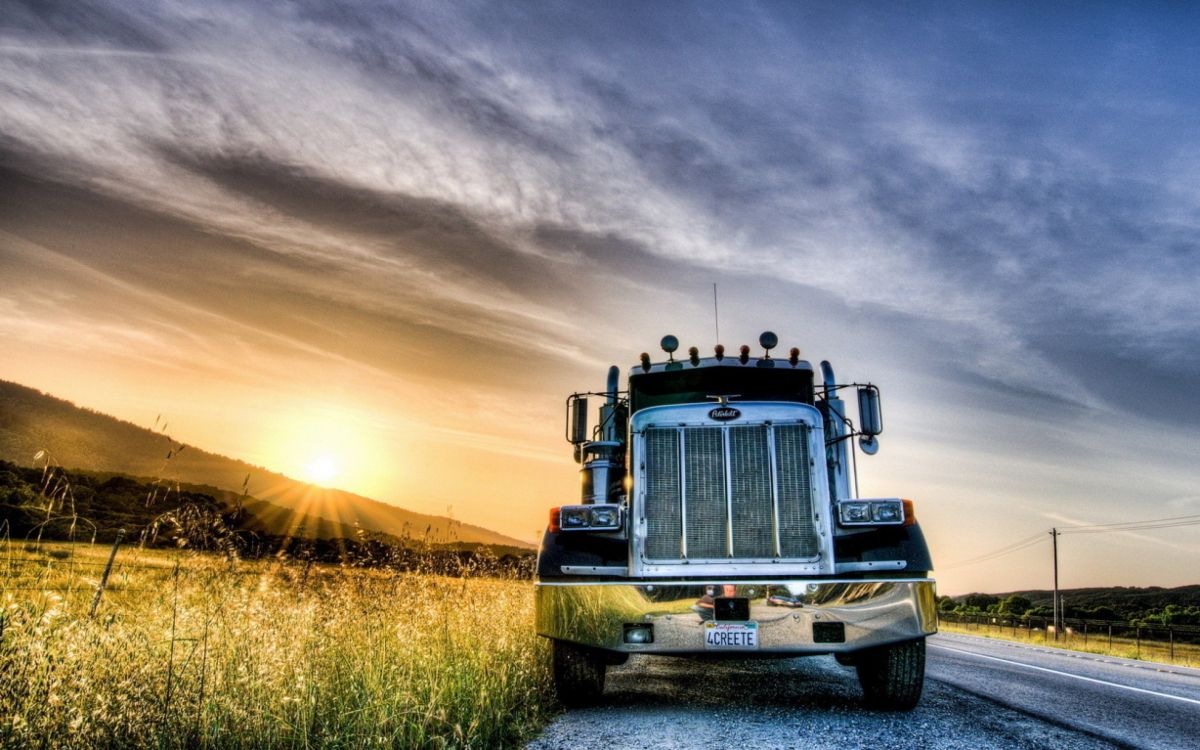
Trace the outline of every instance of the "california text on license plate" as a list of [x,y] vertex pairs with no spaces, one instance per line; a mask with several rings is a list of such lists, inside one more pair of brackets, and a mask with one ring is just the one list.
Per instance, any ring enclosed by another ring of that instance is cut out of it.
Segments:
[[705,623],[705,649],[710,650],[756,650],[758,646],[758,622],[709,622]]

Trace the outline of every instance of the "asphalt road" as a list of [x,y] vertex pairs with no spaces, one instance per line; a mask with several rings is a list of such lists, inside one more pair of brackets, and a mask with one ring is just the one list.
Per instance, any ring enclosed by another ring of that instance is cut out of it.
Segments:
[[991,699],[1005,706],[1103,738],[1128,747],[1195,750],[1200,747],[1200,670],[1026,645],[977,637],[943,634],[929,641],[927,678]]
[[610,671],[604,698],[596,707],[565,712],[528,746],[536,750],[709,747],[748,750],[771,748],[919,748],[923,749],[1040,748],[1070,750],[1109,748],[1200,749],[1200,671],[1028,646],[968,636],[938,635],[928,640],[926,688],[921,704],[909,714],[865,710],[854,670],[840,666],[831,657],[746,661],[637,657]]

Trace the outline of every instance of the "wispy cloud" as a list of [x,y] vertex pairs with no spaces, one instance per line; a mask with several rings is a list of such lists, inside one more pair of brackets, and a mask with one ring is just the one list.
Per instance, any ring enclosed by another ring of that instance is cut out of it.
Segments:
[[[667,47],[631,48],[625,60],[604,59],[595,41],[621,22],[603,17],[594,37],[539,38],[536,14],[413,13],[389,8],[257,10],[252,6],[202,4],[130,14],[97,8],[109,35],[30,28],[0,53],[6,71],[4,134],[19,146],[49,156],[80,179],[264,247],[418,286],[426,297],[489,302],[477,321],[509,319],[518,329],[549,317],[525,288],[504,289],[538,262],[570,276],[572,254],[531,241],[530,229],[547,225],[636,245],[674,262],[774,276],[940,322],[961,324],[968,347],[958,365],[1036,386],[1048,371],[1086,394],[1089,384],[1039,343],[1042,330],[1079,326],[1101,342],[1176,366],[1195,364],[1180,339],[1196,330],[1186,228],[1162,223],[1146,196],[1129,203],[1127,191],[1111,184],[1114,165],[1081,148],[1054,149],[1054,122],[1043,122],[1041,137],[1024,144],[989,118],[941,118],[930,80],[905,78],[873,59],[835,81],[805,48],[804,19],[746,18],[734,36],[760,42],[752,56],[734,45],[715,45],[723,64],[686,69],[715,40],[701,23],[689,23]],[[354,221],[396,231],[415,211],[427,211],[424,235],[382,237]],[[449,262],[447,236],[465,232],[472,266]],[[356,195],[357,214],[340,223],[320,206]],[[531,21],[530,39],[502,44],[481,26],[510,30]],[[770,32],[792,26],[800,38]],[[548,14],[547,32],[564,21]]]

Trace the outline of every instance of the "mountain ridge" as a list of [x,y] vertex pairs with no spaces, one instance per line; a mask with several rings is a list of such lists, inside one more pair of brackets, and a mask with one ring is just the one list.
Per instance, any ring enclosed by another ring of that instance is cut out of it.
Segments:
[[154,431],[18,383],[0,379],[0,459],[27,466],[44,449],[58,466],[88,472],[108,472],[134,477],[148,477],[194,485],[204,485],[248,496],[293,513],[340,526],[361,528],[403,538],[421,538],[437,543],[476,543],[530,549],[533,545],[485,528],[442,516],[420,513],[348,491],[318,487],[271,470],[175,441],[167,433]]

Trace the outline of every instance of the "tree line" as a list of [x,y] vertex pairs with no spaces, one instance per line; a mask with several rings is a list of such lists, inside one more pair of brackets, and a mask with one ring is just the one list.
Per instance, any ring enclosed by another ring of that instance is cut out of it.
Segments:
[[[1112,588],[1109,603],[1097,603],[1102,594],[1090,589],[1085,605],[1071,604],[1070,591],[1061,596],[1064,618],[1117,622],[1146,626],[1200,625],[1200,607],[1192,602],[1195,587],[1184,587],[1175,590],[1158,588],[1146,589]],[[1052,619],[1053,605],[1049,594],[1043,601],[1021,594],[998,595],[973,593],[955,599],[949,596],[938,597],[938,608],[940,612],[962,615],[992,615],[1026,620],[1033,619]],[[1130,595],[1130,591],[1158,593],[1151,599],[1158,603],[1148,606],[1137,601],[1148,597]],[[1174,598],[1180,601],[1167,601]]]

